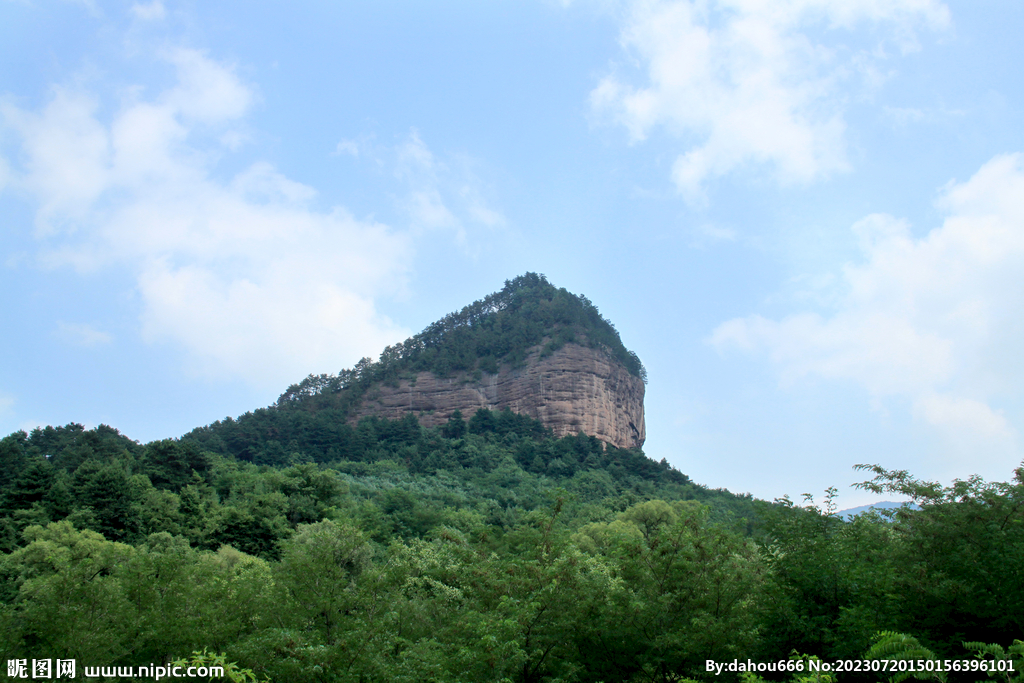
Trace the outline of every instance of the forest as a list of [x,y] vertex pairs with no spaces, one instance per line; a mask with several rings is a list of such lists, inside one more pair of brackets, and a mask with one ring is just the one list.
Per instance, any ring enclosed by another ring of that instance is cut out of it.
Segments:
[[[637,450],[614,449],[584,434],[555,439],[539,423],[506,411],[456,415],[440,428],[424,429],[412,417],[394,421],[367,418],[353,428],[322,423],[306,411],[264,410],[193,432],[180,439],[140,444],[104,425],[91,430],[77,424],[14,433],[0,440],[1,637],[9,658],[74,658],[81,665],[143,665],[213,652],[231,664],[237,681],[569,681],[794,680],[902,680],[911,674],[707,673],[705,661],[795,662],[848,660],[950,662],[965,671],[917,673],[916,679],[1020,681],[1024,612],[1024,468],[1007,484],[970,479],[945,487],[877,466],[866,467],[864,488],[912,499],[918,506],[844,520],[835,514],[835,490],[820,499],[763,501],[701,486]],[[1014,665],[1013,674],[977,672],[979,657]]]

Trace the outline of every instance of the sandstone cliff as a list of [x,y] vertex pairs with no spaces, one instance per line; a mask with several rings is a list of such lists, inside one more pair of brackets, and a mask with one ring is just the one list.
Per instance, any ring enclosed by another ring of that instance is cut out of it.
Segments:
[[449,378],[439,378],[429,372],[420,372],[412,379],[401,380],[397,386],[378,385],[369,392],[351,418],[353,423],[370,414],[395,420],[410,412],[416,414],[421,424],[430,427],[443,425],[455,410],[460,410],[467,420],[479,408],[498,410],[506,408],[539,420],[559,437],[583,432],[612,445],[623,448],[642,446],[645,440],[644,383],[602,350],[570,343],[542,358],[539,345],[528,356],[524,366],[513,369],[506,364],[496,374],[482,373],[479,380],[464,372]]

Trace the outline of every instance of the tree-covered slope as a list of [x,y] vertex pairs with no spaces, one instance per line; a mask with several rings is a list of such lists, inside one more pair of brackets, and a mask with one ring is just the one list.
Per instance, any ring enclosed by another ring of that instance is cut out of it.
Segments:
[[531,349],[544,342],[543,353],[549,353],[571,342],[604,349],[634,376],[646,381],[646,372],[638,357],[624,346],[615,328],[586,297],[554,286],[542,275],[527,273],[505,283],[501,290],[444,317],[404,342],[384,348],[376,362],[364,357],[354,368],[334,374],[311,375],[282,394],[275,405],[279,408],[321,409],[329,407],[346,411],[359,402],[367,388],[378,382],[393,382],[421,371],[429,371],[442,378],[461,371],[497,372],[499,365],[505,363],[515,366],[524,362]]
[[[314,462],[297,450],[289,463],[260,465],[219,454],[214,443],[197,438],[137,444],[107,426],[88,431],[80,425],[16,432],[0,441],[0,457],[7,475],[0,491],[0,644],[11,658],[75,658],[80,665],[138,666],[208,650],[278,682],[513,681],[517,683],[698,680],[807,681],[788,671],[709,674],[705,661],[806,664],[808,653],[832,662],[882,657],[961,666],[940,680],[957,683],[996,677],[978,672],[978,651],[1022,667],[1022,646],[1001,650],[1021,631],[1024,468],[1011,483],[959,482],[949,489],[876,467],[870,489],[909,496],[921,507],[843,520],[833,514],[831,491],[823,508],[768,503],[706,489],[635,451],[602,448],[587,436],[552,439],[523,417],[485,411],[439,428],[423,429],[412,420],[366,420],[358,426],[361,459]],[[869,683],[882,674],[843,672],[837,680]]]
[[[468,422],[457,414],[441,429],[423,429],[412,416],[400,420],[366,419],[354,428],[332,421],[330,412],[313,415],[298,410],[290,427],[279,421],[260,424],[259,417],[278,414],[265,409],[228,423],[219,430],[197,430],[181,440],[164,440],[140,445],[105,425],[89,431],[77,424],[14,433],[0,441],[0,455],[6,477],[0,490],[0,507],[6,514],[0,526],[3,548],[14,549],[25,527],[69,518],[80,528],[90,528],[116,540],[137,543],[159,530],[183,535],[199,547],[215,548],[224,543],[253,554],[274,556],[277,542],[299,523],[320,520],[326,511],[401,498],[420,516],[376,537],[382,542],[397,536],[423,535],[446,522],[447,512],[487,510],[481,521],[498,528],[550,503],[550,491],[565,492],[565,516],[604,514],[645,499],[695,500],[711,504],[715,519],[749,520],[755,515],[751,498],[702,487],[664,462],[654,462],[638,450],[611,448],[586,435],[555,439],[535,420],[509,412],[478,411]],[[309,490],[286,483],[292,475],[321,482]],[[236,457],[235,448],[252,457]],[[278,435],[283,441],[258,437]]]

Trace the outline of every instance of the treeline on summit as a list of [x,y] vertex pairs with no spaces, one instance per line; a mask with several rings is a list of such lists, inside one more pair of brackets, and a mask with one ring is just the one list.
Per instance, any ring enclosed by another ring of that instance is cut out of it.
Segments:
[[[705,488],[637,451],[613,449],[583,435],[555,439],[526,417],[483,411],[427,430],[410,417],[395,421],[368,419],[333,435],[305,411],[266,411],[266,415],[294,413],[294,422],[261,423],[257,414],[180,438],[140,445],[107,426],[87,431],[80,425],[16,432],[0,441],[0,643],[11,658],[74,658],[81,664],[148,665],[206,650],[278,683],[399,681],[634,682],[709,680],[705,660],[775,662],[789,658],[859,659],[864,655],[918,662],[976,660],[978,653],[1012,659],[1017,671],[998,680],[1019,682],[1024,644],[1001,649],[1024,631],[1024,468],[1007,484],[970,479],[947,488],[874,466],[864,487],[908,496],[921,506],[844,521],[834,514],[834,490],[820,504],[768,503]],[[923,673],[916,677],[976,682],[997,675]],[[805,675],[760,673],[762,677],[809,683]],[[878,680],[888,675],[839,675],[840,680]]]
[[365,357],[353,368],[334,374],[311,375],[282,394],[275,405],[282,408],[296,405],[308,408],[333,407],[346,410],[355,405],[369,386],[377,382],[393,383],[422,371],[429,371],[441,378],[460,372],[496,374],[503,363],[515,367],[524,363],[531,349],[543,343],[541,354],[549,354],[570,342],[605,350],[632,374],[646,382],[646,370],[636,354],[625,347],[614,327],[586,297],[552,286],[543,275],[527,273],[506,282],[503,289],[437,321],[404,342],[384,348],[377,362]]

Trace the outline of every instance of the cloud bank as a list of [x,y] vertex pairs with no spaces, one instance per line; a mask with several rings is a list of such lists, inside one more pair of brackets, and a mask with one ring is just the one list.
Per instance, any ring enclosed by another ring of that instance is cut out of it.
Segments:
[[[888,43],[905,52],[916,48],[915,31],[922,27],[941,29],[950,23],[948,8],[936,0],[635,0],[629,3],[619,41],[641,74],[632,79],[620,69],[604,78],[590,95],[593,110],[626,127],[633,142],[643,141],[655,128],[663,128],[669,137],[685,149],[672,164],[672,181],[690,203],[705,202],[704,186],[708,180],[751,166],[770,168],[781,183],[805,183],[847,169],[844,112],[847,86],[854,77],[876,82],[880,77]],[[852,48],[842,41],[863,41],[866,33],[871,45]]]
[[[20,143],[19,163],[0,162],[0,180],[33,198],[37,206],[35,232],[41,246],[39,260],[47,267],[72,267],[84,272],[115,267],[131,269],[138,287],[141,334],[150,341],[174,343],[186,351],[188,369],[201,376],[241,378],[260,387],[278,387],[311,371],[336,370],[408,334],[376,311],[374,300],[400,289],[410,266],[411,246],[408,237],[378,223],[356,219],[343,208],[317,209],[314,189],[286,177],[265,162],[254,163],[233,174],[217,174],[245,138],[244,121],[257,97],[232,69],[193,49],[172,49],[159,57],[174,69],[174,83],[148,99],[140,89],[124,92],[118,106],[80,88],[55,87],[47,104],[40,111],[28,111],[8,102],[0,106],[0,117]],[[153,15],[160,4],[154,3],[142,9]]]
[[887,215],[870,215],[853,226],[864,260],[846,266],[838,276],[845,290],[835,308],[824,315],[803,311],[775,321],[756,315],[727,321],[713,331],[709,341],[717,348],[767,354],[785,383],[808,378],[849,381],[864,388],[877,400],[895,396],[909,401],[913,415],[961,454],[1017,455],[1017,431],[997,405],[1001,401],[1020,399],[1024,373],[1020,350],[1024,345],[1024,325],[1020,321],[1024,295],[1024,154],[1011,154],[991,159],[967,182],[947,184],[938,203],[947,215],[941,226],[916,239],[906,222]]

